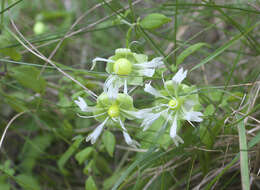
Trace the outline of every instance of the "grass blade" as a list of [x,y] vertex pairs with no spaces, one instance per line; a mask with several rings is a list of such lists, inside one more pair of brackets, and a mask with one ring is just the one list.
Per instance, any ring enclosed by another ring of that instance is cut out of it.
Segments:
[[[243,119],[238,125],[239,140],[240,152],[240,167],[241,173],[242,185],[242,189],[245,190],[249,190],[250,188],[249,175],[248,158],[247,145],[246,132],[245,128],[244,121]],[[241,117],[237,115],[237,119],[239,119]]]

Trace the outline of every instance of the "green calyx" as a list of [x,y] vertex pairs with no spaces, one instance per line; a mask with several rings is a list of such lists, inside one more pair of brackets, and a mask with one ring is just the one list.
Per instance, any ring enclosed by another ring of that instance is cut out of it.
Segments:
[[[95,107],[98,109],[92,113],[94,114],[92,115],[99,115],[97,114],[107,113],[100,116],[94,118],[100,122],[103,122],[107,117],[111,118],[120,117],[120,118],[122,121],[126,119],[132,119],[131,117],[124,113],[124,110],[128,111],[132,111],[135,110],[132,97],[126,94],[120,93],[118,94],[116,99],[114,100],[110,99],[106,93],[102,93],[97,99],[97,103]],[[114,122],[111,120],[109,120],[106,125],[108,126],[113,125],[114,125]]]
[[113,62],[108,62],[106,66],[106,71],[110,74],[118,74],[118,78],[122,78],[122,81],[120,81],[123,85],[124,81],[123,79],[125,76],[123,75],[127,75],[127,84],[130,85],[143,85],[143,77],[137,76],[139,75],[134,65],[139,64],[141,64],[148,61],[148,56],[144,54],[139,54],[131,51],[130,49],[126,48],[119,48],[115,50],[115,54],[108,58],[111,60],[113,60]]
[[116,74],[121,75],[129,75],[131,73],[132,69],[132,65],[130,61],[128,59],[124,58],[119,58],[121,59],[116,60],[113,66],[113,70]]
[[108,114],[111,118],[116,117],[118,117],[120,112],[119,107],[119,106],[115,104],[115,105],[110,106],[107,112]]

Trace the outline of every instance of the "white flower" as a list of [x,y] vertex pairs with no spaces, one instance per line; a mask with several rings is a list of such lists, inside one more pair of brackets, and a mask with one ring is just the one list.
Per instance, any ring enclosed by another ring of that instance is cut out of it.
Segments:
[[[181,85],[181,82],[186,78],[187,72],[181,68],[172,78],[172,83],[166,82],[165,83],[163,79],[164,85],[164,91],[161,92],[152,87],[150,84],[146,84],[144,90],[162,101],[155,107],[142,110],[139,111],[134,114],[135,118],[143,119],[141,126],[143,130],[147,130],[155,120],[162,116],[166,118],[166,123],[171,121],[170,136],[174,142],[177,147],[179,143],[183,143],[183,140],[177,134],[178,120],[186,120],[193,125],[191,122],[202,122],[203,120],[201,117],[204,115],[200,112],[198,112],[193,110],[195,105],[198,104],[197,95],[183,94],[179,95],[179,91],[184,91],[190,88],[185,85]],[[170,83],[173,86],[169,86]]]
[[164,65],[162,56],[155,58],[150,61],[147,60],[147,56],[143,54],[137,54],[130,51],[132,50],[125,48],[120,48],[115,51],[115,55],[107,59],[98,57],[93,60],[92,70],[95,66],[97,61],[107,62],[106,71],[111,75],[107,79],[104,84],[104,90],[108,95],[111,99],[115,99],[117,94],[122,86],[124,86],[123,92],[127,94],[127,85],[143,85],[143,77],[152,77],[155,72],[155,68],[159,67]]
[[[128,98],[128,100],[125,100],[129,102],[129,98],[131,103],[131,97],[127,95],[122,96],[122,94],[119,94],[120,99],[108,99],[111,100],[110,104],[106,106],[103,105],[102,101],[106,102],[107,105],[107,97],[105,93],[104,93],[98,97],[97,102],[102,104],[102,106],[98,106],[92,107],[88,106],[84,99],[80,97],[77,98],[79,99],[74,101],[79,107],[82,111],[87,112],[93,112],[93,115],[89,116],[83,116],[78,114],[79,117],[86,118],[95,118],[99,121],[103,120],[102,121],[102,123],[96,127],[94,131],[89,135],[88,135],[86,139],[87,143],[89,141],[93,144],[94,144],[102,132],[104,128],[106,125],[111,126],[111,124],[114,125],[120,126],[122,130],[125,141],[128,145],[136,148],[139,144],[131,138],[122,120],[126,117],[130,119],[134,117],[130,114],[128,114],[132,116],[131,117],[125,116],[125,112],[129,110],[133,109],[133,105],[129,105],[129,103],[127,105],[123,105],[120,101],[124,101],[124,98]],[[118,102],[118,104],[115,103]]]

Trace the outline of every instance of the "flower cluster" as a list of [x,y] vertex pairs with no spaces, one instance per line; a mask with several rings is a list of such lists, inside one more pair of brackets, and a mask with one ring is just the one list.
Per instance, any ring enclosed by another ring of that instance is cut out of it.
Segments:
[[[131,138],[125,126],[125,119],[129,120],[138,119],[142,121],[141,126],[145,132],[158,118],[163,117],[166,124],[170,123],[170,136],[175,144],[184,143],[181,137],[177,135],[177,130],[182,120],[186,120],[193,126],[192,122],[201,122],[203,114],[195,109],[199,104],[199,100],[198,95],[194,93],[195,87],[182,84],[182,81],[186,78],[187,72],[182,68],[173,76],[171,80],[165,81],[163,80],[163,89],[159,90],[152,87],[151,83],[145,84],[144,91],[152,95],[156,98],[154,107],[137,110],[133,105],[133,98],[128,95],[128,85],[140,86],[144,86],[144,77],[151,77],[155,74],[155,69],[163,66],[163,57],[158,57],[148,61],[147,55],[134,53],[129,49],[120,48],[116,50],[114,56],[112,56],[107,59],[98,57],[93,60],[93,69],[97,61],[102,61],[107,63],[106,70],[109,75],[104,84],[103,93],[97,98],[96,105],[93,107],[88,106],[84,99],[80,97],[74,102],[78,105],[82,112],[91,112],[92,116],[84,116],[77,114],[81,117],[86,118],[94,118],[100,123],[96,128],[86,139],[86,141],[91,141],[92,144],[95,143],[105,126],[110,127],[118,127],[122,132],[126,143],[131,146],[136,147],[139,145],[136,141]],[[119,92],[122,86],[124,92]]]

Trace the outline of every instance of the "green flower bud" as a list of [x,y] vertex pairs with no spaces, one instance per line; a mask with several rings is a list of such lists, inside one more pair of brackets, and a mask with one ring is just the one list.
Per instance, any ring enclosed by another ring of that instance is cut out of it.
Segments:
[[34,33],[37,35],[39,35],[45,32],[46,28],[44,23],[39,21],[37,22],[36,22],[33,28]]
[[129,75],[131,73],[132,69],[132,65],[130,61],[124,58],[119,58],[121,59],[116,60],[113,66],[113,70],[116,74],[121,75]]

